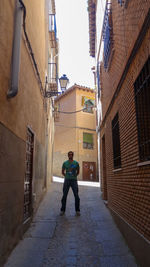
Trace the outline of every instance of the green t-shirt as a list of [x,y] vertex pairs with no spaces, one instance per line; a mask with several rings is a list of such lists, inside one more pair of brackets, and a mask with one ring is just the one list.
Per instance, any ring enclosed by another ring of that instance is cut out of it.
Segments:
[[76,176],[77,170],[79,167],[79,166],[78,162],[74,160],[71,162],[68,160],[64,162],[62,166],[62,168],[66,170],[65,177],[67,179],[77,179],[77,174]]

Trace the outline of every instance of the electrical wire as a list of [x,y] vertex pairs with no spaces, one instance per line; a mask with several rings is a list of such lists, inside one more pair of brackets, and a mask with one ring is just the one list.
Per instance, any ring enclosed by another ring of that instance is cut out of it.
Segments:
[[57,111],[57,112],[65,114],[71,114],[80,112],[88,108],[83,108],[83,109],[71,112],[69,112]]

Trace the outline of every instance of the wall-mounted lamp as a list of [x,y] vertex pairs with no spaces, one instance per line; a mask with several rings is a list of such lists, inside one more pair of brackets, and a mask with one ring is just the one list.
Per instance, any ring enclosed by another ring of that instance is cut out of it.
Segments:
[[65,74],[62,74],[64,75],[60,78],[59,77],[60,86],[63,94],[65,92],[67,85],[69,82],[69,80]]

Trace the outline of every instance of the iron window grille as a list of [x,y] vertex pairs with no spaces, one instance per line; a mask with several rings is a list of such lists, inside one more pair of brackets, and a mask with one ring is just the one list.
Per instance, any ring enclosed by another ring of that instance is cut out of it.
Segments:
[[28,219],[32,214],[32,187],[33,169],[33,161],[34,143],[34,135],[32,131],[28,128],[27,131],[26,151],[26,169],[25,173],[24,188],[24,221]]
[[113,149],[113,157],[114,169],[122,168],[121,167],[121,158],[120,141],[120,137],[119,124],[119,120],[118,111],[117,113],[112,121],[112,133]]
[[134,84],[135,101],[136,109],[137,128],[138,130],[138,136],[139,156],[141,162],[145,161],[150,160],[150,57],[149,57],[141,71]]
[[109,60],[111,54],[112,46],[113,48],[112,31],[112,25],[111,8],[111,3],[107,2],[105,10],[104,18],[103,22],[102,35],[104,43],[104,68],[106,69],[108,68]]
[[86,149],[93,149],[94,148],[93,139],[93,134],[87,133],[83,133],[83,148]]

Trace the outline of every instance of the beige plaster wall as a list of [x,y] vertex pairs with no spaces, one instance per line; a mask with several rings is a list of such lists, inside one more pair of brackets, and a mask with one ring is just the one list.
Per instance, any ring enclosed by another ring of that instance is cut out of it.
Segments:
[[[96,125],[95,110],[93,114],[82,112],[71,114],[65,114],[59,113],[59,118],[57,122],[55,122],[54,148],[53,174],[57,176],[61,176],[61,169],[63,161],[68,159],[67,154],[71,149],[74,153],[74,159],[78,161],[80,165],[80,174],[78,177],[79,180],[82,180],[82,162],[87,161],[96,162],[97,166],[97,137],[95,127],[96,129]],[[60,105],[60,111],[71,111],[80,110],[84,107],[81,104],[82,96],[94,97],[95,93],[85,90],[78,89],[74,89],[62,97],[57,101],[57,105]],[[83,132],[93,133],[94,143],[94,149],[91,150],[87,149],[83,149]]]
[[[24,184],[26,160],[26,143],[27,127],[29,126],[34,133],[34,141],[33,178],[33,187],[32,192],[36,194],[33,205],[34,210],[36,210],[45,191],[46,184],[50,183],[52,175],[52,167],[53,135],[54,131],[52,113],[51,101],[47,101],[47,110],[45,105],[46,101],[41,93],[32,60],[27,46],[22,28],[20,63],[19,84],[19,90],[17,95],[11,99],[6,98],[10,86],[11,76],[11,62],[14,28],[15,0],[1,0],[0,3],[0,91],[0,168],[1,172],[0,179],[0,187],[2,191],[0,202],[0,233],[1,237],[0,246],[0,266],[20,237],[22,230],[23,214]],[[48,39],[48,28],[45,5],[45,0],[41,0],[38,4],[36,0],[29,1],[23,0],[26,7],[26,29],[32,48],[39,71],[43,87],[45,86],[45,73],[47,69],[48,55],[48,47],[50,51],[50,44],[47,43]]]

